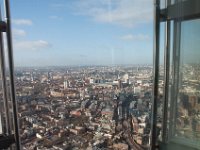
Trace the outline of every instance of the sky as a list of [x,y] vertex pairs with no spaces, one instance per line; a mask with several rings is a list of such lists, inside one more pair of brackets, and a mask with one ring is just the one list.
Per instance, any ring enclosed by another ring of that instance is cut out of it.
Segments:
[[16,66],[55,66],[60,65],[64,66],[73,65],[104,65],[127,64],[152,64],[153,54],[153,0],[72,0],[10,0],[11,6],[12,27],[14,51],[14,60]]

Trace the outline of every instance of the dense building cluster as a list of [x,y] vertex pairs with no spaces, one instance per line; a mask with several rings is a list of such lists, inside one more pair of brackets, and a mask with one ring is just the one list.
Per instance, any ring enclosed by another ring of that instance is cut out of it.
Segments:
[[[17,68],[16,73],[16,93],[18,104],[18,110],[20,129],[20,135],[23,149],[38,149],[36,150],[55,149],[61,150],[68,149],[85,149],[89,150],[96,149],[112,149],[116,150],[141,149],[148,149],[150,142],[151,127],[150,125],[152,101],[152,67],[147,65],[145,66],[95,66],[73,67],[27,68]],[[188,65],[184,65],[183,70],[177,93],[169,94],[169,98],[177,96],[178,100],[175,106],[178,117],[172,116],[170,118],[176,118],[176,135],[191,138],[199,138],[200,128],[200,104],[198,72],[198,66]],[[158,136],[161,137],[163,100],[163,90],[164,86],[163,77],[164,73],[163,66],[160,67],[159,90],[160,96],[157,103],[158,107],[157,121]],[[171,107],[168,113],[170,115],[173,111]],[[170,85],[170,90],[176,85]]]
[[46,69],[42,68],[19,68],[16,72],[16,91],[18,102],[20,122],[20,131],[23,149],[68,149],[92,149],[96,148],[115,149],[135,149],[148,148],[149,144],[150,124],[151,97],[152,93],[152,66],[131,66],[127,67],[121,66],[90,66],[88,67],[50,68]]

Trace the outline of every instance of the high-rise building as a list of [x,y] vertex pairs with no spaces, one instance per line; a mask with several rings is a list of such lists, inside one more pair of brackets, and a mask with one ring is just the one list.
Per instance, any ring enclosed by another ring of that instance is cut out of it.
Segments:
[[67,89],[69,86],[69,84],[67,80],[65,81],[64,82],[64,89]]

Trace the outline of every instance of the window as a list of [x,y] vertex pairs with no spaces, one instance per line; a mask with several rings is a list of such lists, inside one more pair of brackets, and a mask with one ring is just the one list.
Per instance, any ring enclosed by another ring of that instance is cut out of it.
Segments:
[[[199,45],[198,41],[199,29],[199,8],[194,6],[199,6],[199,2],[194,0],[190,0],[186,1],[175,1],[170,5],[170,1],[166,1],[167,6],[166,9],[162,9],[161,12],[162,16],[160,21],[164,21],[166,23],[165,32],[166,37],[165,48],[165,54],[164,52],[165,60],[165,75],[163,107],[163,127],[161,135],[162,138],[161,141],[169,144],[166,144],[169,149],[174,149],[178,148],[185,149],[194,149],[199,147],[199,132],[198,128],[199,124],[199,115],[198,117],[199,107],[198,103],[199,95],[199,84],[198,80],[199,72]],[[163,31],[161,28],[161,34]],[[188,146],[187,148],[183,146]]]
[[[199,149],[200,127],[200,110],[199,75],[200,71],[199,60],[199,36],[200,0],[154,0],[154,26],[153,21],[153,1],[147,0],[138,1],[134,0],[85,0],[67,1],[63,0],[57,1],[52,0],[34,1],[21,0],[11,2],[11,8],[8,0],[1,0],[0,3],[5,3],[5,8],[1,6],[2,17],[0,21],[0,58],[1,71],[0,78],[0,150],[9,147],[13,149],[93,149],[158,149],[177,149],[188,150]],[[154,39],[154,55],[152,55],[153,41]],[[12,18],[10,18],[10,7],[12,12]]]
[[200,108],[198,103],[199,91],[199,84],[198,80],[199,76],[199,61],[198,56],[200,55],[199,50],[198,34],[200,31],[198,26],[199,24],[199,20],[194,20],[190,21],[186,21],[181,23],[181,28],[180,51],[180,64],[179,68],[180,72],[178,76],[180,80],[177,80],[178,84],[176,112],[176,116],[175,137],[182,137],[192,141],[191,143],[194,143],[194,145],[198,144],[200,131],[199,130],[200,119],[198,113]]
[[[70,149],[74,148],[79,149],[109,149],[147,148],[150,147],[150,131],[152,87],[152,49],[153,45],[152,30],[153,22],[152,5],[152,1],[144,0],[142,3],[135,0],[118,1],[112,0],[101,1],[97,0],[78,1],[70,1],[62,0],[58,2],[46,0],[42,1],[30,1],[22,0],[19,2],[12,1],[11,6],[13,13],[13,41],[15,61],[15,73],[16,95],[18,104],[19,124],[19,128],[22,148],[29,149]],[[140,12],[140,8],[145,10]]]

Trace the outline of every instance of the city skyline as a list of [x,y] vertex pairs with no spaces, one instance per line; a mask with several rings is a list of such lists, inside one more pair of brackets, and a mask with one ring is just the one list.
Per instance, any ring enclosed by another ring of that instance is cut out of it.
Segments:
[[[119,0],[115,1],[111,0],[95,1],[88,0],[83,2],[79,0],[66,2],[62,0],[58,1],[53,0],[49,1],[27,1],[21,0],[17,2],[13,1],[11,4],[12,16],[13,38],[15,66],[36,66],[81,65],[105,65],[128,64],[152,64],[153,52],[153,41],[152,37],[153,25],[153,2],[146,0],[140,2],[129,0],[121,1]],[[144,11],[139,10],[143,7]]]

